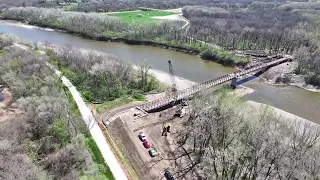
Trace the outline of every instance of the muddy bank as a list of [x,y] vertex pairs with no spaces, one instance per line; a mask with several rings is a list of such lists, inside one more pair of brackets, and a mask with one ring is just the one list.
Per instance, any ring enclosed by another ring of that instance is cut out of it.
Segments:
[[[170,74],[167,73],[159,70],[154,69],[150,69],[149,72],[149,73],[162,83],[167,85],[170,86],[172,85],[171,78]],[[175,76],[175,80],[177,84],[177,89],[180,90],[187,88],[193,85],[197,84],[197,83],[186,79],[181,77]],[[44,50],[47,48],[51,49],[56,52],[58,52],[58,49],[62,47],[60,46],[54,45],[50,45],[50,47],[45,46],[45,44],[43,43],[39,43],[36,45],[38,45],[40,49]],[[78,49],[81,51],[85,53],[93,52],[99,55],[106,55],[106,53],[84,49]],[[140,69],[139,68],[138,66],[134,65],[133,64],[133,68],[136,70]],[[44,53],[43,51],[40,52]]]
[[320,87],[318,86],[314,86],[306,83],[306,79],[305,76],[295,74],[294,72],[298,65],[298,62],[294,61],[292,62],[284,63],[280,65],[271,68],[262,75],[262,79],[264,79],[266,83],[274,85],[289,85],[298,87],[309,91],[316,92],[320,93]]
[[[170,86],[172,85],[171,80],[171,76],[167,73],[159,70],[153,69],[151,69],[150,72],[150,74],[156,78],[161,82]],[[178,90],[182,90],[192,86],[193,85],[197,84],[197,83],[181,77],[175,76],[175,80],[177,84],[177,88]]]

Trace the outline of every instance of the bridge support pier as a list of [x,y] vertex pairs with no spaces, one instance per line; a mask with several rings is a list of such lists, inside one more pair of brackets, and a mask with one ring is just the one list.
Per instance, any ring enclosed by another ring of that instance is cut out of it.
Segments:
[[237,83],[240,78],[238,77],[236,77],[232,79],[231,82],[231,86],[234,90],[237,86]]
[[268,67],[261,69],[260,72],[261,74],[267,71],[270,67]]

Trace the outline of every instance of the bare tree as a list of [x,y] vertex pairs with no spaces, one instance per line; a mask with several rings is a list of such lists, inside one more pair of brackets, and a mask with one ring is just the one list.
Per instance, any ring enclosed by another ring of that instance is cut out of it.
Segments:
[[[289,121],[284,118],[273,115],[272,111],[266,107],[260,109],[258,113],[247,106],[244,102],[226,92],[221,92],[213,96],[209,94],[202,95],[194,100],[192,104],[194,109],[184,129],[181,133],[180,142],[180,147],[184,149],[179,157],[189,156],[190,162],[188,166],[182,171],[177,172],[178,177],[182,177],[191,172],[192,169],[208,179],[283,179],[281,178],[289,179],[293,178],[302,179],[312,179],[320,175],[318,167],[318,158],[314,159],[309,163],[310,158],[308,154],[316,155],[320,153],[317,149],[319,145],[320,130],[318,126],[293,121]],[[306,163],[312,168],[310,169],[306,168],[302,165]]]
[[138,76],[140,80],[140,85],[143,90],[146,90],[149,78],[149,71],[151,67],[152,66],[148,65],[146,61],[143,61],[139,67],[139,72]]

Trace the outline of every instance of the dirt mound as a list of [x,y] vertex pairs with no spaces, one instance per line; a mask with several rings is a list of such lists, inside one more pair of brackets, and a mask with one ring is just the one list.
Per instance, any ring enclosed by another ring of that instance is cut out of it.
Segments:
[[11,118],[15,117],[22,114],[22,112],[15,108],[12,108],[11,105],[13,102],[13,98],[12,93],[11,93],[9,88],[4,88],[2,91],[2,96],[3,100],[4,101],[0,102],[0,122],[4,121]]
[[12,95],[9,89],[10,88],[4,88],[2,92],[3,99],[1,108],[5,109],[9,107],[11,105],[12,101]]

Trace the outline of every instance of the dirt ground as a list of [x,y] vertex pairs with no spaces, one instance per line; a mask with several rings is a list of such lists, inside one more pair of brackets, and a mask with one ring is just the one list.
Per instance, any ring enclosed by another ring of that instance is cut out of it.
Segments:
[[[177,147],[177,137],[180,131],[183,127],[183,122],[188,119],[188,116],[190,109],[187,109],[187,114],[184,118],[174,117],[177,108],[174,107],[161,112],[151,113],[146,116],[140,118],[134,117],[134,113],[139,113],[140,111],[132,107],[126,111],[123,111],[112,118],[114,119],[108,122],[107,128],[113,140],[124,155],[134,167],[134,169],[140,178],[142,180],[148,180],[152,179],[157,180],[165,180],[164,173],[165,168],[169,168],[171,172],[176,172],[180,170],[179,163],[177,164],[172,159],[175,155],[174,151]],[[159,156],[153,158],[149,156],[148,150],[144,148],[144,147],[138,136],[140,132],[144,132],[148,141],[160,154]],[[232,92],[240,97],[253,92],[253,90],[245,87],[241,87]],[[168,122],[172,125],[171,132],[167,137],[161,135],[163,125]],[[163,96],[163,94],[149,95],[152,100]],[[193,179],[191,176],[184,179]],[[187,159],[181,160],[185,163]],[[103,121],[106,121],[105,117]]]
[[[175,140],[179,130],[181,129],[183,121],[189,117],[185,116],[184,118],[174,117],[175,108],[159,113],[153,113],[141,118],[136,119],[133,114],[138,111],[133,108],[129,111],[122,114],[108,125],[107,128],[112,138],[117,144],[118,147],[134,166],[135,170],[141,179],[150,180],[148,179],[160,180],[165,179],[164,175],[164,171],[167,167],[173,172],[178,170],[179,168],[175,166],[174,161],[168,159],[172,158],[172,153],[175,148],[177,143]],[[161,154],[153,158],[149,156],[148,150],[144,147],[138,136],[140,132],[144,132],[147,137],[148,142]],[[167,137],[161,135],[163,126],[165,122],[170,122],[172,126],[171,133]],[[160,113],[162,117],[158,117]]]
[[2,122],[14,117],[19,114],[21,114],[18,109],[13,108],[10,106],[12,102],[12,95],[9,88],[3,88],[2,92],[3,98],[4,98],[2,102],[0,102],[0,122]]

